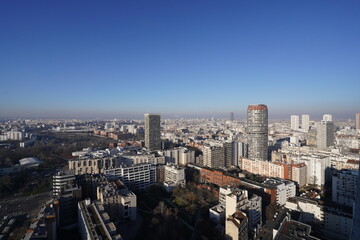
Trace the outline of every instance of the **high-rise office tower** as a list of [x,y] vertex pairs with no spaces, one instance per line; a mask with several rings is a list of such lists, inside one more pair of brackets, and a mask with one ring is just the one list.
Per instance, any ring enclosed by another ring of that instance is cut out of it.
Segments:
[[360,130],[360,113],[356,113],[356,129],[359,130]]
[[158,114],[146,114],[144,115],[145,119],[145,147],[149,149],[150,150],[160,150],[161,148],[160,126],[160,115]]
[[247,111],[247,130],[248,144],[249,148],[248,151],[248,155],[249,159],[253,160],[257,160],[268,161],[268,110],[267,106],[262,104],[256,105],[249,105]]
[[323,117],[323,121],[330,121],[331,123],[332,119],[332,115],[330,114],[324,114]]
[[297,115],[291,115],[291,129],[297,131],[299,130],[299,116]]
[[317,133],[316,137],[317,143],[317,147],[320,148],[324,149],[334,144],[334,123],[330,121],[321,121],[317,126]]
[[232,112],[230,112],[230,121],[233,121],[234,119],[234,113]]
[[301,128],[306,132],[308,132],[310,128],[310,119],[309,115],[302,115],[302,119]]

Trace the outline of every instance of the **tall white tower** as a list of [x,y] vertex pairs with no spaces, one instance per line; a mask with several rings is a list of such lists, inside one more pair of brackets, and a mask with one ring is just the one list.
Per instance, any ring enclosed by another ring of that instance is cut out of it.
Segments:
[[306,132],[308,132],[310,128],[310,119],[309,115],[302,115],[302,121],[301,128]]
[[291,115],[291,129],[297,131],[299,130],[299,116],[297,115]]

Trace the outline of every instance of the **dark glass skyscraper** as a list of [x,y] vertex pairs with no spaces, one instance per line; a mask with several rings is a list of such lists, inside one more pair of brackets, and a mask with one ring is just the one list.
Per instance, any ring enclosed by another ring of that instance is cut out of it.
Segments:
[[150,150],[159,150],[161,149],[161,145],[160,126],[160,115],[158,114],[146,114],[144,115],[145,119],[145,147],[149,149]]
[[262,104],[257,105],[249,105],[247,111],[247,132],[248,148],[249,146],[248,153],[248,158],[252,160],[257,160],[268,161],[268,110],[267,106]]

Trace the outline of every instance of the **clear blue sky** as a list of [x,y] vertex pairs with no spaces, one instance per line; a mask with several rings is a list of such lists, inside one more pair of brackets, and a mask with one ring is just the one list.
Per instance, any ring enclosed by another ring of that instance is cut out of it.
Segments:
[[13,1],[0,1],[0,117],[16,116],[55,117],[141,117],[144,112],[157,112],[167,116],[179,115],[186,116],[227,116],[230,111],[235,112],[235,117],[243,117],[248,104],[267,103],[271,117],[287,117],[291,114],[308,113],[315,118],[325,113],[332,113],[335,118],[354,118],[354,112],[360,112],[360,1],[297,1],[293,0],[277,1],[226,1],[192,0],[136,1],[124,0],[102,1]]

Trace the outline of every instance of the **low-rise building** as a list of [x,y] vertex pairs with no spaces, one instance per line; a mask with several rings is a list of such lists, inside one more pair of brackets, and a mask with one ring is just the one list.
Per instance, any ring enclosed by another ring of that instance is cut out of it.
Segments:
[[221,170],[217,170],[204,167],[203,167],[201,168],[200,169],[200,180],[207,183],[212,183],[218,185],[216,186],[220,186],[229,185],[235,187],[239,185],[241,181],[239,178],[232,175],[230,175],[225,172]]

